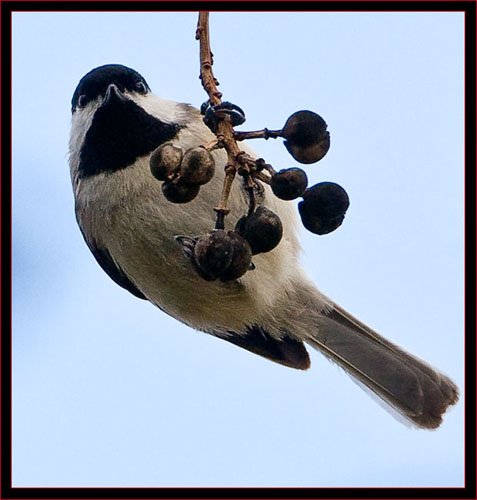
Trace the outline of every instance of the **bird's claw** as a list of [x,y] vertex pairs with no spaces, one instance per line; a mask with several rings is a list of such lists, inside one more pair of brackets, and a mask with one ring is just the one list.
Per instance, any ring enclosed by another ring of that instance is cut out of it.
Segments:
[[238,106],[226,101],[214,106],[210,106],[210,101],[205,101],[201,107],[201,114],[204,115],[203,122],[215,133],[217,130],[217,123],[221,120],[226,120],[230,122],[233,127],[243,124],[246,120],[244,111]]
[[182,250],[185,255],[190,259],[193,259],[194,253],[194,249],[197,239],[197,237],[192,237],[181,235],[177,235],[173,237],[177,241],[182,245]]

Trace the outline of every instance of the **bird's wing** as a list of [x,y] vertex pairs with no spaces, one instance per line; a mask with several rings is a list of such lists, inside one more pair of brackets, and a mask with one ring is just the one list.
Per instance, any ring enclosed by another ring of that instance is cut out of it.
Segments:
[[217,336],[220,338],[247,350],[280,364],[293,368],[304,370],[308,369],[310,365],[310,361],[308,353],[303,343],[286,335],[279,340],[274,338],[262,328],[255,326],[248,328],[245,334],[239,334],[235,332],[227,332],[227,336]]
[[136,297],[146,300],[148,299],[144,295],[128,277],[113,259],[108,250],[99,246],[96,242],[87,238],[80,225],[81,231],[86,242],[93,255],[98,263],[111,279],[120,286],[127,290]]

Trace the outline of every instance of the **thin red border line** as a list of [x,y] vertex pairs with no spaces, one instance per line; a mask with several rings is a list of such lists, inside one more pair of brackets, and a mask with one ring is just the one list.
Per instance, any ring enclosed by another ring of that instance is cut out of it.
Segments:
[[[398,2],[405,2],[410,3],[414,2],[443,3],[452,3],[456,1],[469,3],[476,3],[476,0],[367,0],[367,2],[385,3]],[[290,3],[290,0],[247,0],[247,1],[256,3],[263,2],[285,2]],[[328,2],[333,2],[337,3],[350,2],[362,3],[364,0],[325,0]],[[196,10],[182,10],[176,12],[222,12],[215,10],[207,10],[200,9]],[[210,2],[220,3],[229,2],[237,3],[236,0],[207,0]],[[103,1],[119,3],[117,2],[132,2],[132,0],[101,0]],[[254,11],[238,10],[235,12],[285,12],[283,11]],[[300,0],[301,2],[314,3],[319,3],[315,0]],[[28,0],[30,3],[35,2],[40,2],[44,3],[44,0]],[[157,0],[139,0],[143,2],[153,2],[158,3]],[[64,3],[65,0],[48,0],[51,2],[59,2]],[[171,2],[181,3],[183,0],[168,0]],[[327,11],[313,10],[309,12],[329,12]],[[354,12],[347,9],[338,12]],[[133,12],[140,12],[140,10],[130,11]],[[109,12],[119,12],[117,11],[106,11]],[[446,12],[441,10],[440,10],[437,12]],[[305,11],[295,11],[298,12],[307,12]],[[401,10],[398,12],[407,12]],[[48,9],[44,9],[44,11],[48,11]],[[424,11],[428,13],[432,11]],[[162,11],[165,12],[172,12],[170,11]],[[100,12],[95,10],[94,12]]]
[[[262,13],[266,14],[295,13],[299,14],[312,13],[332,14],[351,13],[374,13],[379,14],[408,13],[412,14],[417,13],[450,13],[461,13],[466,14],[466,10],[415,10],[411,11],[391,10],[348,10],[344,11],[336,10],[316,11],[318,10],[304,10],[300,11],[294,10],[272,11],[249,11],[221,10],[207,11],[213,13]],[[26,10],[10,11],[13,13],[28,13],[47,12],[72,14],[75,13],[89,13],[93,14],[100,13],[195,13],[199,11],[185,11],[173,10],[169,11],[153,10],[70,10],[66,11],[56,10],[40,9],[38,10]],[[417,0],[415,1],[425,1],[432,2],[436,1],[445,2],[449,2],[449,0]],[[325,0],[334,2],[343,1],[363,1],[361,0]],[[129,2],[132,0],[104,0],[107,1],[118,1]],[[261,1],[290,1],[288,0],[259,0]],[[451,1],[465,1],[470,2],[475,0],[450,0]],[[158,0],[139,0],[141,1],[156,2]],[[412,0],[390,0],[393,1],[414,1]],[[44,0],[27,0],[30,2]],[[48,0],[62,2],[65,0]],[[380,2],[383,0],[369,0],[372,1]],[[315,0],[299,0],[310,2]],[[210,1],[223,1],[221,0],[207,0]],[[179,2],[183,0],[171,0]],[[236,1],[234,0],[224,0],[227,1]]]

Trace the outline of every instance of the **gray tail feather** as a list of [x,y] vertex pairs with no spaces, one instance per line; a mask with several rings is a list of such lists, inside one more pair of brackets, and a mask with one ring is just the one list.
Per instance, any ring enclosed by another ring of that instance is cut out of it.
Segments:
[[420,428],[435,429],[440,425],[447,407],[456,403],[459,396],[457,387],[449,378],[421,360],[411,355],[382,337],[334,303],[330,311],[320,313],[318,328],[305,341],[335,362],[404,417]]

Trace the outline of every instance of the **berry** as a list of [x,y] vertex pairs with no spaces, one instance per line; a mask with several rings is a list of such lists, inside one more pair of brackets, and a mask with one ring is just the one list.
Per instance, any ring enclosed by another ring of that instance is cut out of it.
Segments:
[[253,255],[269,252],[278,245],[282,237],[283,229],[280,218],[273,212],[265,207],[260,206],[249,216],[243,216],[237,223],[235,231],[241,235],[249,244]]
[[173,145],[172,143],[165,143],[158,147],[152,154],[150,158],[150,167],[152,175],[158,180],[165,181],[177,170],[181,163],[183,155],[182,149]]
[[180,168],[181,179],[184,183],[201,185],[210,181],[214,175],[215,171],[215,162],[209,151],[200,146],[187,150],[185,153]]
[[305,191],[303,197],[303,201],[299,203],[298,207],[302,222],[306,229],[316,234],[326,234],[333,231],[339,227],[342,223],[350,203],[349,198],[346,192],[342,187],[335,183],[329,182],[323,182],[313,186]]
[[233,256],[233,247],[230,239],[226,231],[220,230],[212,231],[204,235],[200,236],[196,242],[194,249],[194,259],[195,263],[201,272],[202,277],[208,280],[215,280],[229,267]]
[[167,200],[174,203],[185,203],[189,202],[195,198],[198,194],[200,190],[200,185],[192,185],[181,183],[164,182],[162,185],[162,191]]
[[302,169],[296,168],[282,169],[277,173],[272,175],[270,185],[274,194],[279,198],[285,200],[291,200],[303,195],[308,185],[308,180],[306,174]]
[[198,238],[194,248],[194,262],[198,269],[201,276],[205,279],[211,281],[219,278],[224,281],[236,279],[245,274],[250,265],[252,256],[249,244],[238,234],[234,231],[214,230]]
[[330,145],[330,138],[326,123],[321,116],[311,111],[303,110],[292,114],[288,119],[280,135],[286,139],[284,145],[296,161],[306,164],[314,163],[322,159],[329,149]]
[[338,216],[337,217],[328,219],[310,216],[303,212],[300,206],[303,202],[299,203],[299,209],[302,222],[305,228],[309,231],[315,234],[322,235],[327,234],[333,231],[339,227],[344,220],[344,215]]
[[252,256],[251,248],[248,242],[237,233],[233,231],[228,232],[233,248],[233,256],[229,267],[221,274],[220,279],[224,281],[237,279],[245,274],[250,267]]

